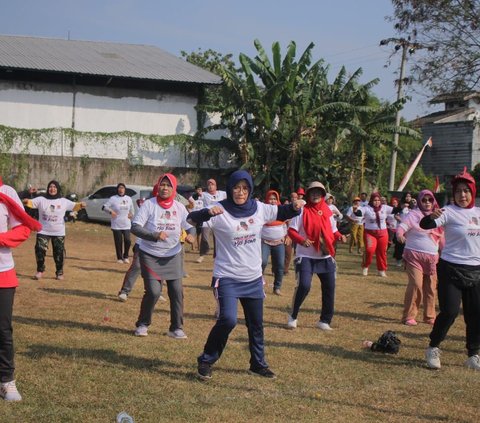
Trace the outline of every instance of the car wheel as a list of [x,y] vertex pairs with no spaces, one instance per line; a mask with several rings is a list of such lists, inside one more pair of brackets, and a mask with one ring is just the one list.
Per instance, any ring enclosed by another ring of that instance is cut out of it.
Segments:
[[78,211],[77,216],[77,220],[84,221],[86,222],[89,221],[88,215],[85,209],[82,209]]

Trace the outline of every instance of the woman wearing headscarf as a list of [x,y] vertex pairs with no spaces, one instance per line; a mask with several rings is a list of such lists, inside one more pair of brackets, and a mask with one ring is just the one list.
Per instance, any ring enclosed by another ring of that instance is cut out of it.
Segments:
[[65,240],[66,231],[64,218],[67,211],[77,211],[84,207],[86,203],[74,202],[62,197],[61,188],[58,181],[53,180],[48,183],[45,197],[40,196],[33,199],[24,201],[28,207],[38,209],[39,213],[39,218],[42,228],[37,234],[35,248],[35,254],[37,266],[37,271],[33,278],[37,280],[42,278],[46,268],[45,263],[46,252],[47,252],[50,240],[52,245],[52,253],[56,268],[56,280],[64,280],[64,262]]
[[[285,221],[274,221],[265,224],[262,230],[261,236],[262,240],[262,271],[264,272],[268,264],[268,258],[270,254],[272,258],[272,268],[274,276],[273,293],[280,296],[284,273],[285,251],[285,244],[292,241],[287,236],[287,227]],[[280,196],[276,190],[269,190],[265,197],[265,204],[278,205],[281,205]]]
[[446,336],[450,327],[455,321],[462,302],[464,319],[466,326],[466,345],[468,357],[465,364],[468,368],[480,370],[480,359],[479,355],[480,347],[480,208],[475,206],[476,186],[474,178],[467,172],[465,167],[463,172],[455,176],[452,181],[454,204],[434,211],[419,222],[422,229],[444,228],[445,244],[441,252],[437,269],[438,275],[438,289],[439,311],[430,335],[430,344],[426,351],[426,363],[429,368],[437,369],[441,367],[439,346]]
[[[396,222],[397,222],[397,226],[404,220],[405,220],[411,210],[415,208],[413,205],[414,199],[411,192],[407,190],[407,192],[403,194],[399,205],[394,208],[392,213]],[[396,261],[396,265],[400,267],[403,263],[402,258],[405,244],[400,242],[399,243],[394,233],[393,239],[393,243],[394,247],[393,252],[393,257]],[[387,226],[388,224],[388,218],[387,220]]]
[[132,233],[141,239],[138,246],[141,271],[145,290],[135,331],[135,336],[147,336],[155,306],[161,295],[161,286],[162,280],[166,281],[170,303],[170,326],[167,335],[176,339],[183,339],[187,338],[183,328],[183,290],[182,279],[184,274],[182,248],[180,240],[183,229],[187,232],[186,241],[190,244],[194,242],[195,234],[195,228],[186,221],[187,211],[184,205],[175,200],[177,184],[176,177],[169,173],[160,176],[154,188],[154,196],[143,203],[136,214],[132,223]]
[[294,330],[297,326],[297,317],[301,306],[310,291],[313,274],[317,274],[321,282],[322,296],[322,305],[320,319],[316,326],[322,330],[333,330],[330,326],[333,317],[334,309],[335,283],[336,276],[335,249],[335,240],[345,242],[346,238],[338,231],[333,214],[326,201],[326,190],[322,183],[315,181],[310,184],[306,191],[306,198],[307,202],[300,215],[294,218],[289,225],[288,234],[297,245],[295,264],[297,286],[294,292],[292,310],[288,317],[287,327]]
[[252,197],[253,183],[251,175],[243,170],[232,172],[227,185],[227,198],[207,208],[189,214],[188,219],[193,225],[203,222],[213,231],[217,244],[212,283],[217,301],[218,318],[209,335],[202,354],[197,358],[199,379],[207,380],[212,377],[212,366],[220,357],[226,345],[230,333],[237,324],[237,308],[239,300],[243,308],[248,331],[250,355],[250,374],[274,379],[275,375],[269,368],[265,359],[264,346],[263,318],[264,284],[262,273],[261,248],[261,232],[264,225],[269,222],[286,220],[296,215],[304,202],[298,200],[288,205],[271,205],[255,201]]
[[131,229],[131,220],[133,217],[134,212],[133,203],[131,197],[126,194],[126,187],[124,183],[119,183],[117,186],[117,194],[109,198],[102,208],[103,210],[111,215],[111,228],[113,235],[117,260],[118,263],[129,263],[129,253],[131,245],[130,231]]
[[387,259],[388,233],[386,223],[387,216],[392,213],[393,209],[391,206],[381,204],[381,196],[377,191],[371,194],[369,202],[367,206],[361,208],[364,215],[364,239],[365,249],[362,266],[362,272],[364,276],[368,276],[368,271],[373,259],[374,253],[376,256],[376,263],[379,276],[386,277],[387,263]]
[[432,192],[428,190],[422,190],[418,195],[418,208],[410,211],[406,217],[397,228],[396,235],[397,241],[405,245],[403,256],[406,266],[408,281],[404,299],[404,306],[402,322],[409,326],[417,325],[416,317],[420,306],[423,302],[423,321],[433,326],[435,319],[435,297],[437,281],[437,271],[438,253],[443,237],[443,228],[438,228],[426,230],[420,228],[419,223],[422,218],[429,215],[439,207]]
[[37,231],[41,229],[41,224],[32,218],[25,212],[21,201],[16,192],[12,187],[4,185],[0,176],[0,397],[7,401],[20,401],[22,398],[16,386],[14,375],[15,366],[14,359],[12,317],[15,291],[18,283],[11,249],[16,247],[28,238],[32,230]]

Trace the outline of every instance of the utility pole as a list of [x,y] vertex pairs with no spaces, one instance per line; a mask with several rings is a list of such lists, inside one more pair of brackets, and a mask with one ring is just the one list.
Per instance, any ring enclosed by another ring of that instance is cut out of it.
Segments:
[[[407,55],[407,51],[411,54],[417,49],[422,47],[417,43],[412,43],[403,38],[389,38],[381,41],[380,44],[382,46],[391,43],[395,43],[395,51],[402,49],[402,54],[400,68],[400,72],[397,89],[397,101],[403,98],[403,83],[408,82],[408,78],[405,78]],[[389,182],[389,191],[394,191],[397,154],[397,150],[399,142],[399,136],[398,132],[395,132],[393,142],[393,147],[391,159]],[[400,125],[401,117],[401,112],[399,109],[396,113],[395,125],[398,127]]]

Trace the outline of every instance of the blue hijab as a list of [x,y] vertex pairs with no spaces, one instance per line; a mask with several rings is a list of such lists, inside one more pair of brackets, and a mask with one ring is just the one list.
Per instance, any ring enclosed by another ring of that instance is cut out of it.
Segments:
[[[220,203],[226,211],[236,218],[248,217],[254,214],[257,209],[257,200],[252,199],[253,187],[253,181],[249,173],[244,170],[239,170],[232,173],[227,183],[227,198],[221,201]],[[241,205],[236,204],[233,199],[233,188],[240,180],[246,180],[249,190],[248,198],[245,204]]]

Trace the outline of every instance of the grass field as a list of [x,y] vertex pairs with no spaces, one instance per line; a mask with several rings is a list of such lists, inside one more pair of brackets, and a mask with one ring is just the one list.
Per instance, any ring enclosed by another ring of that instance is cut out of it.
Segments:
[[[25,400],[19,403],[0,402],[0,422],[114,422],[118,412],[125,411],[138,423],[176,421],[203,422],[267,422],[298,421],[334,422],[478,422],[480,418],[480,373],[462,367],[465,360],[463,317],[458,318],[442,347],[442,369],[434,372],[425,368],[423,359],[430,327],[424,323],[410,328],[400,323],[406,276],[400,269],[391,267],[386,278],[360,276],[360,255],[349,255],[345,246],[339,247],[336,311],[332,325],[334,331],[326,333],[315,328],[320,306],[320,287],[317,279],[299,315],[299,326],[294,332],[284,328],[294,286],[292,271],[285,279],[282,298],[268,294],[265,303],[265,329],[267,360],[279,378],[265,381],[247,373],[249,357],[246,331],[242,314],[223,355],[214,368],[213,379],[206,383],[196,379],[196,358],[201,351],[214,320],[215,305],[209,285],[212,266],[211,256],[201,264],[194,263],[197,255],[187,251],[185,258],[188,278],[184,279],[186,340],[175,340],[166,336],[169,318],[168,303],[158,303],[148,338],[137,338],[133,333],[144,285],[140,278],[127,303],[121,303],[116,299],[127,265],[116,264],[111,231],[107,226],[78,222],[67,226],[65,281],[55,281],[52,256],[48,255],[46,277],[40,281],[31,280],[35,268],[33,236],[14,252],[20,283],[15,299],[14,324],[16,347],[17,385]],[[394,356],[374,353],[361,347],[364,339],[375,340],[387,329],[394,330],[402,341],[400,353]],[[267,283],[272,284],[272,275],[266,274]]]

